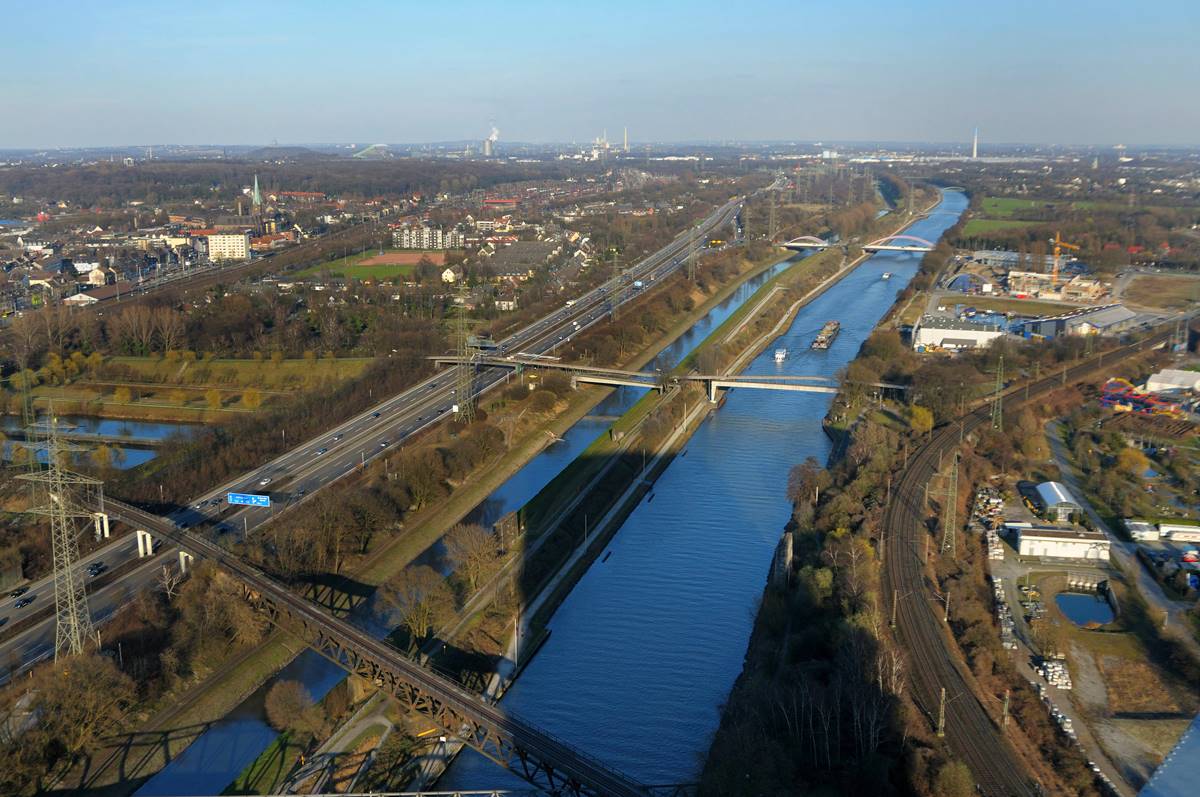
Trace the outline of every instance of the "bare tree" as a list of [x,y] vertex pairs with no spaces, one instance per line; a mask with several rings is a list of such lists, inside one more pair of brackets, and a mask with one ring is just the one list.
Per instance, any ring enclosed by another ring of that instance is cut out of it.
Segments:
[[438,572],[427,566],[422,565],[405,569],[382,586],[382,604],[388,611],[396,616],[401,624],[405,626],[414,640],[419,641],[425,640],[438,623],[448,617],[453,608],[453,595],[445,579]]
[[177,349],[184,335],[186,327],[183,316],[175,310],[166,306],[161,306],[154,309],[152,315],[154,330],[157,335],[163,353]]
[[477,589],[480,581],[495,564],[497,557],[497,541],[493,535],[478,524],[458,524],[445,536],[445,544],[448,555],[463,579],[469,586],[471,590]]
[[157,583],[160,589],[168,600],[173,600],[180,584],[184,579],[184,575],[180,570],[164,565],[158,578]]

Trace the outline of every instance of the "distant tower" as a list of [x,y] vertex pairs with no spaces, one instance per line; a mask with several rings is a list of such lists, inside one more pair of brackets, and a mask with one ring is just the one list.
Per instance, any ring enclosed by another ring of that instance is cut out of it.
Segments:
[[972,151],[972,159],[977,159],[978,155],[978,145],[979,139],[978,128],[976,127],[974,131]]
[[483,157],[488,158],[495,156],[495,144],[499,136],[499,132],[493,121],[490,124],[490,132],[483,142]]
[[261,208],[263,200],[259,185],[257,174],[255,173],[251,198],[252,198],[252,206],[253,212],[257,213]]
[[626,126],[624,129],[623,152],[628,153],[629,151],[628,129]]

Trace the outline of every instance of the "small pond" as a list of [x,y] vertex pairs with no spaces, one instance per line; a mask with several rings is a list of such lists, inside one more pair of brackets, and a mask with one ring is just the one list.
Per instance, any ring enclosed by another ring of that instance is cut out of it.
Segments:
[[1062,612],[1077,626],[1086,627],[1093,623],[1104,624],[1111,622],[1115,618],[1112,609],[1107,599],[1103,593],[1085,593],[1063,592],[1055,596],[1056,603]]

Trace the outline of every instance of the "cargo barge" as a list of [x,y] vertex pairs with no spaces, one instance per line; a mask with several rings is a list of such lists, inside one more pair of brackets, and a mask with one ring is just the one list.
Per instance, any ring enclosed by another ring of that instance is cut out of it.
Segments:
[[833,320],[825,323],[821,330],[811,344],[811,349],[822,350],[828,349],[832,344],[836,338],[840,330],[840,321]]

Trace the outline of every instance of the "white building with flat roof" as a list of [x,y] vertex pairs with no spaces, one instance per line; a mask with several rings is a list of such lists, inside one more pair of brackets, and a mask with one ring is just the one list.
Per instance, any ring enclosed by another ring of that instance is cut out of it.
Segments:
[[1200,542],[1200,525],[1194,523],[1178,522],[1159,522],[1158,527],[1159,536],[1173,542]]
[[1124,524],[1132,539],[1141,542],[1143,541],[1147,542],[1158,541],[1160,537],[1159,529],[1153,524],[1143,521],[1138,521],[1126,518]]
[[1000,325],[977,323],[947,315],[926,314],[922,316],[914,328],[912,334],[913,347],[919,351],[930,350],[956,350],[987,346],[996,339],[1006,334]]
[[213,261],[232,260],[248,260],[250,252],[249,244],[251,235],[245,231],[235,233],[214,233],[206,236],[209,259]]
[[1091,561],[1109,561],[1110,543],[1106,536],[1101,532],[1070,526],[1035,526],[1027,528],[1016,528],[1018,553],[1022,556],[1056,559],[1067,559]]

